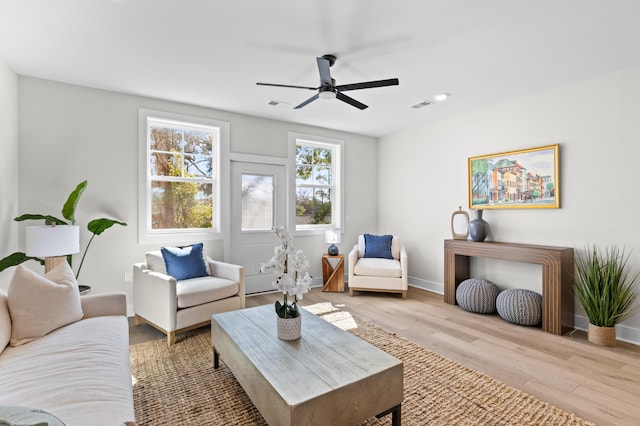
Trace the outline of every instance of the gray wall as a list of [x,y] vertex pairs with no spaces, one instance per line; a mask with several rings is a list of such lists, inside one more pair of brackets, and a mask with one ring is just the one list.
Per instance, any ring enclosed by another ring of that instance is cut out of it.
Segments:
[[[444,269],[443,239],[451,238],[450,218],[459,205],[468,210],[468,157],[560,143],[561,209],[531,209],[487,210],[483,215],[491,227],[490,240],[583,248],[591,242],[602,246],[613,243],[633,251],[629,260],[635,271],[640,270],[640,233],[637,226],[640,201],[637,196],[640,144],[640,126],[638,122],[638,100],[640,96],[640,69],[636,68],[567,86],[382,138],[380,142],[379,228],[402,234],[410,256],[410,273],[413,283],[442,292]],[[532,265],[478,259],[472,263],[472,275],[489,279],[504,288],[523,287],[541,291],[541,267]],[[635,315],[618,328],[618,337],[640,342],[640,315]],[[576,326],[585,328],[587,321],[577,308]]]
[[[51,213],[59,216],[62,205],[74,186],[86,178],[89,183],[77,208],[77,221],[83,229],[89,220],[103,215],[128,222],[128,227],[115,226],[94,240],[78,280],[93,286],[93,292],[127,291],[130,308],[132,303],[131,282],[125,282],[125,273],[131,272],[133,262],[143,261],[145,252],[159,247],[151,245],[140,245],[137,241],[138,111],[140,107],[223,120],[231,122],[231,152],[278,157],[286,157],[289,131],[342,139],[345,143],[345,214],[350,220],[340,248],[344,251],[354,244],[358,233],[377,231],[377,139],[329,130],[258,118],[194,106],[19,76],[19,136],[20,146],[19,165],[20,213]],[[327,249],[322,235],[297,238],[296,243],[310,259],[312,276],[321,277],[321,254]],[[204,242],[207,253],[218,260],[224,257],[222,240]],[[87,231],[81,233],[81,249],[85,246],[90,235]],[[22,230],[24,225],[13,222],[13,228]],[[74,270],[80,260],[79,255],[74,255]],[[29,267],[42,270],[35,262],[29,262]],[[6,277],[11,271],[0,273]]]
[[[18,77],[2,58],[0,58],[0,150],[0,206],[0,256],[2,257],[19,250],[18,243],[18,229],[13,220],[18,214],[18,81]],[[9,273],[0,274],[0,288],[6,288],[11,277]]]

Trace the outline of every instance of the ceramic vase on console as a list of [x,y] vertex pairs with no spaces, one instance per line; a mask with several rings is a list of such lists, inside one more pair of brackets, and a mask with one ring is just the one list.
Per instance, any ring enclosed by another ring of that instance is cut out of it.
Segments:
[[479,208],[476,212],[476,218],[470,221],[469,226],[469,235],[472,241],[476,242],[480,242],[484,241],[487,236],[487,232],[488,224],[483,218],[483,210]]
[[453,212],[451,216],[451,227],[452,235],[453,239],[463,240],[467,240],[469,235],[469,217],[467,212],[462,210],[460,205],[458,210]]

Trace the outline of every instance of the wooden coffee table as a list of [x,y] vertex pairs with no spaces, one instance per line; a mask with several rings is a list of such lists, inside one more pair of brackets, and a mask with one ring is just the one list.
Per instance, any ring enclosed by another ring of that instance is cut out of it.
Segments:
[[218,368],[220,356],[229,368],[266,421],[271,425],[348,425],[357,424],[375,416],[380,417],[391,413],[393,426],[401,424],[401,405],[403,398],[403,365],[401,361],[353,335],[302,309],[302,336],[300,340],[287,342],[276,338],[276,314],[272,304],[258,307],[212,315],[211,329],[214,352],[214,368]]

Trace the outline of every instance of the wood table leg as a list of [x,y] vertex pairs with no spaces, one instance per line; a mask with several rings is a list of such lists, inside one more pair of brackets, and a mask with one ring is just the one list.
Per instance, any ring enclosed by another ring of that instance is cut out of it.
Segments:
[[214,348],[214,369],[215,369],[219,368],[219,354]]

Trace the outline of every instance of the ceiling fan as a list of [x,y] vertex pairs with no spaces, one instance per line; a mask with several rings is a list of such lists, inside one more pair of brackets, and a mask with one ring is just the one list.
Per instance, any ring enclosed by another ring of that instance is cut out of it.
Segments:
[[316,58],[320,77],[320,87],[315,87],[299,86],[291,85],[262,83],[258,82],[257,85],[296,88],[310,90],[317,90],[316,94],[295,107],[293,109],[299,109],[305,106],[319,98],[326,99],[331,99],[336,98],[353,106],[361,110],[365,110],[368,106],[346,95],[342,92],[347,91],[396,85],[400,84],[398,78],[349,84],[335,86],[335,79],[331,78],[330,67],[333,66],[336,60],[336,56],[328,54]]

